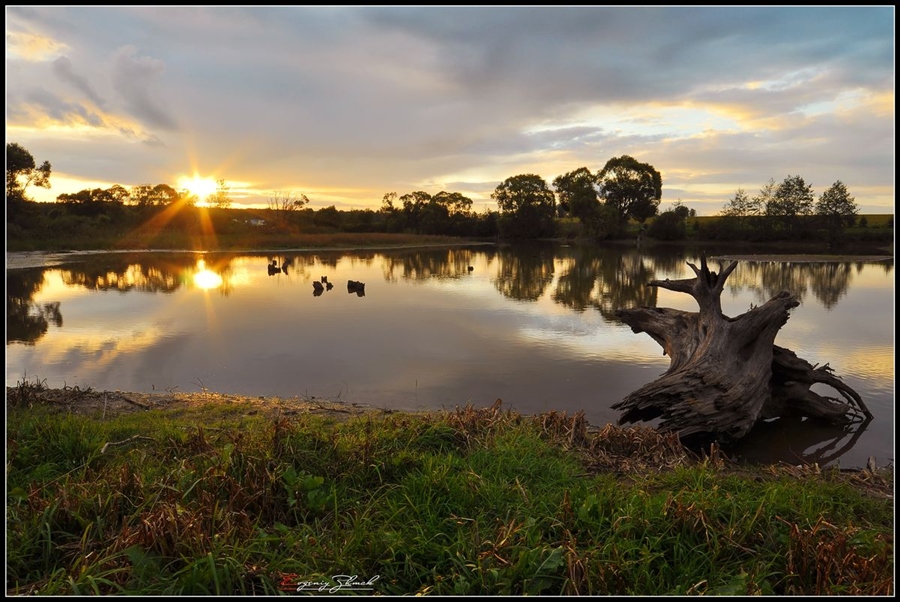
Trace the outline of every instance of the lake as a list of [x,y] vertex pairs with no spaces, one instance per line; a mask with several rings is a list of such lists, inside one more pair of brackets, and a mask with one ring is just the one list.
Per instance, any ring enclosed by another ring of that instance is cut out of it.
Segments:
[[[694,277],[686,262],[699,263],[699,253],[685,247],[531,244],[527,245],[476,245],[442,248],[231,253],[151,252],[32,254],[7,254],[7,386],[37,379],[52,387],[91,387],[96,390],[197,392],[204,390],[241,395],[320,398],[404,410],[489,406],[501,398],[505,407],[527,415],[552,410],[581,411],[594,426],[616,421],[620,415],[609,407],[667,370],[668,358],[647,334],[636,334],[614,317],[615,309],[640,306],[670,307],[695,312],[697,303],[687,295],[645,286],[650,280]],[[841,428],[782,419],[760,424],[730,452],[744,460],[836,463],[843,467],[863,467],[870,455],[881,465],[894,461],[894,259],[854,261],[739,261],[721,298],[724,314],[735,317],[786,289],[801,300],[775,341],[813,364],[826,364],[861,396],[876,418],[867,424]]]

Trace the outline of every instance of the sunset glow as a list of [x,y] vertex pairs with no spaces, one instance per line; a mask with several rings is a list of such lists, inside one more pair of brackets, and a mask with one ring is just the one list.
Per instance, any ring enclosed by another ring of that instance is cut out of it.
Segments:
[[191,202],[203,208],[225,178],[231,209],[265,209],[276,190],[306,194],[311,209],[380,209],[385,194],[457,192],[470,198],[478,209],[497,209],[492,193],[505,178],[533,173],[549,184],[558,176],[583,167],[597,173],[611,158],[626,155],[653,166],[662,175],[661,212],[677,201],[704,216],[717,215],[739,188],[749,192],[788,175],[800,175],[818,196],[840,178],[864,215],[894,211],[894,7],[848,6],[663,7],[607,6],[474,7],[401,7],[343,7],[338,18],[330,7],[246,6],[238,15],[229,7],[159,7],[11,6],[7,12],[7,138],[53,166],[50,188],[28,187],[35,200],[47,201],[88,188],[70,189],[71,182],[105,182],[105,187],[166,184],[195,196]]
[[178,189],[182,190],[186,190],[191,194],[197,197],[198,203],[202,205],[204,200],[217,191],[217,181],[212,178],[195,175],[192,177],[181,177],[178,181]]

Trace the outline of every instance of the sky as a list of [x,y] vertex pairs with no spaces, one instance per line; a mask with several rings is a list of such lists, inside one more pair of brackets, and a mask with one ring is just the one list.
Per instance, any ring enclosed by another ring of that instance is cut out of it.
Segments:
[[678,201],[702,215],[717,215],[740,188],[752,196],[768,183],[800,175],[818,197],[838,180],[844,183],[862,213],[894,213],[894,7],[563,7],[357,7],[39,7],[6,6],[6,137],[52,165],[51,189],[28,188],[27,194],[40,201],[88,188],[166,183],[181,190],[193,179],[225,182],[234,207],[264,207],[278,194],[306,194],[312,208],[379,209],[385,194],[460,192],[473,200],[473,210],[498,209],[490,194],[506,179],[520,174],[538,174],[551,186],[555,177],[585,166],[596,174],[610,159],[627,154],[654,167],[663,176],[661,211]]

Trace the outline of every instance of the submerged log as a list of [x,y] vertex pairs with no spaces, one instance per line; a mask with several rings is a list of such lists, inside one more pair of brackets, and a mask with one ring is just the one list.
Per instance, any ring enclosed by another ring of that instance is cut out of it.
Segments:
[[[837,424],[871,419],[871,415],[858,394],[833,374],[828,366],[816,368],[789,350],[774,345],[775,336],[789,318],[789,311],[800,304],[790,292],[781,292],[765,304],[734,318],[723,315],[720,299],[726,280],[738,264],[733,262],[718,273],[709,270],[705,256],[701,254],[701,268],[688,264],[697,276],[691,279],[651,281],[648,285],[691,295],[699,304],[699,312],[644,307],[617,311],[616,315],[636,333],[645,332],[657,342],[671,361],[668,370],[656,380],[640,388],[612,407],[623,412],[619,424],[661,418],[658,429],[676,432],[681,436],[711,435],[727,441],[741,438],[761,419],[797,414],[825,420]],[[814,383],[825,383],[840,392],[844,401],[819,395],[809,389]]]

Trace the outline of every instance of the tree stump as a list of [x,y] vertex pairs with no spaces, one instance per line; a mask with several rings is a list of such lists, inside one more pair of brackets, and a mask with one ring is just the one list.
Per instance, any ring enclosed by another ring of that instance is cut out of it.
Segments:
[[[797,414],[840,424],[869,420],[873,417],[858,394],[834,375],[827,364],[820,368],[811,365],[791,351],[774,345],[775,336],[789,318],[789,311],[800,304],[788,291],[783,291],[766,303],[734,318],[723,315],[720,298],[727,278],[737,266],[736,261],[716,272],[710,272],[703,253],[700,268],[688,262],[697,277],[683,280],[654,280],[647,285],[689,294],[698,302],[699,312],[695,313],[666,308],[619,309],[615,314],[636,333],[645,332],[660,344],[671,360],[669,369],[656,380],[640,388],[612,407],[623,412],[618,424],[661,419],[658,430],[677,432],[682,439],[693,435],[713,436],[722,441],[736,440],[746,435],[758,420]],[[809,389],[816,382],[828,385],[840,393],[844,400],[820,395]]]

